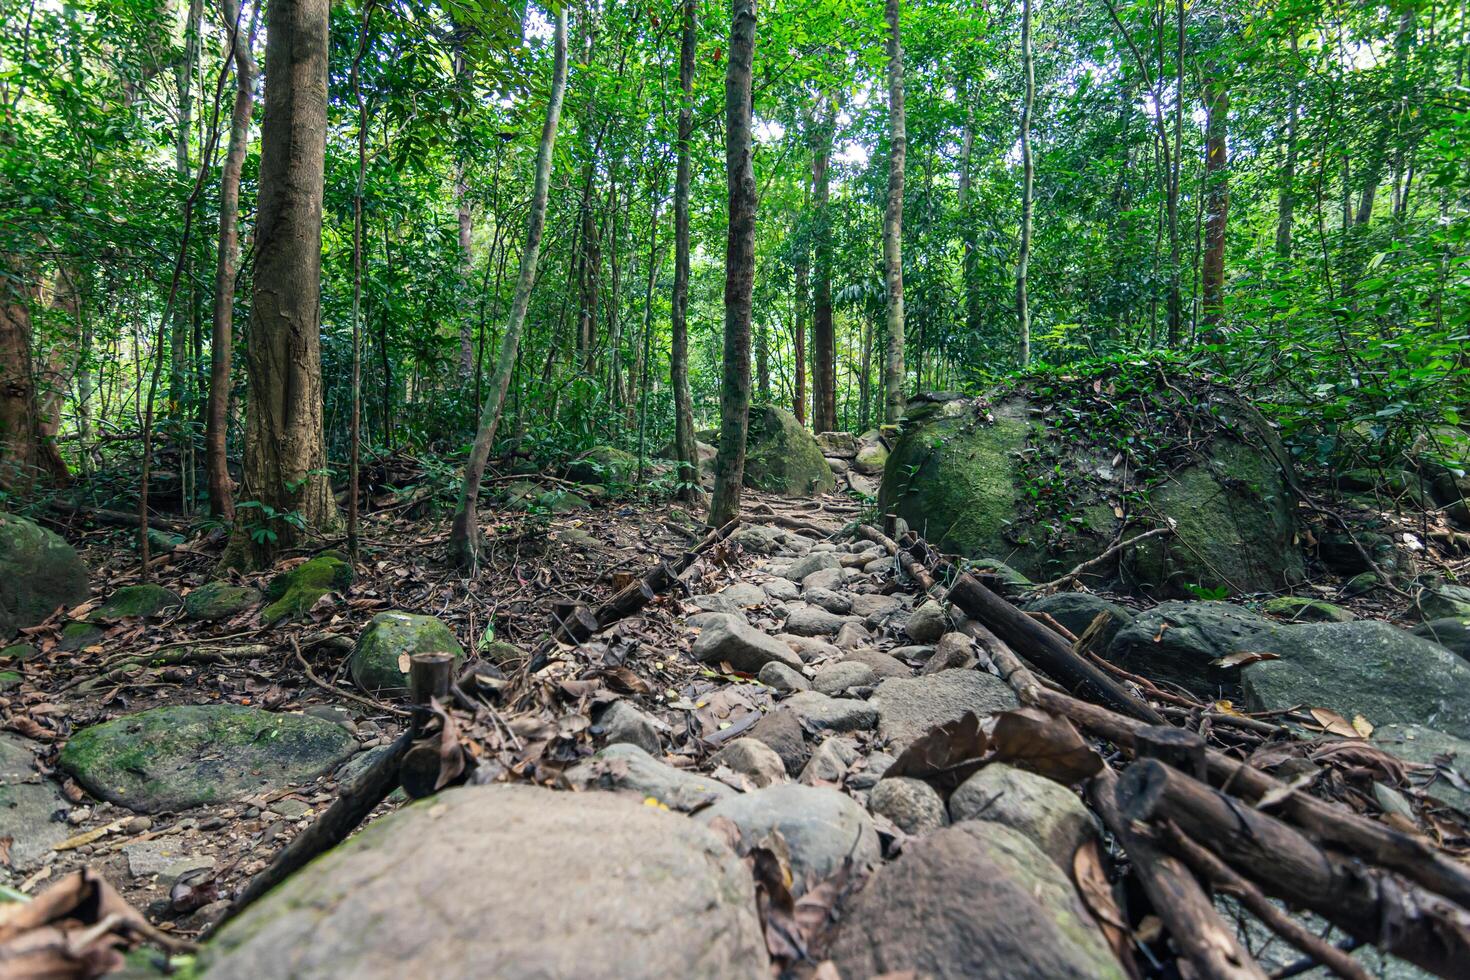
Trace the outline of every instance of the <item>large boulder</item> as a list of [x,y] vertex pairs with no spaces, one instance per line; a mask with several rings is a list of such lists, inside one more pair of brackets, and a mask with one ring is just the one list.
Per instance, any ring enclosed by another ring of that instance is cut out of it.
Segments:
[[752,408],[750,412],[744,482],[750,488],[792,496],[804,496],[832,490],[835,486],[834,477],[814,436],[785,409],[770,405]]
[[354,582],[355,574],[350,563],[332,554],[322,554],[275,576],[267,586],[265,597],[269,603],[261,612],[262,620],[269,624],[305,616],[327,593],[346,589]]
[[177,610],[183,602],[176,592],[155,584],[147,583],[119,588],[99,607],[86,618],[92,622],[107,622],[128,618],[157,618]]
[[453,788],[368,826],[358,835],[298,873],[223,929],[201,954],[202,965],[211,978],[367,978],[487,976],[516,980],[691,976],[745,980],[768,974],[768,960],[749,872],[718,836],[696,822],[613,794],[575,794],[519,785]]
[[880,868],[849,905],[830,955],[845,978],[905,973],[934,978],[992,978],[996,980],[1048,980],[1059,977],[1122,978],[1126,975],[1063,872],[1033,843],[1008,827],[982,820],[967,820],[906,843],[902,856]]
[[232,584],[226,581],[212,581],[195,589],[184,598],[184,609],[188,619],[207,622],[223,620],[236,615],[260,601],[261,593],[254,588]]
[[271,713],[260,709],[229,705],[157,707],[80,730],[67,743],[60,756],[60,766],[96,797],[145,813],[177,810],[207,803],[231,801],[247,795],[305,781],[332,770],[357,750],[357,741],[339,724],[309,715]]
[[634,794],[641,800],[651,799],[671,809],[683,811],[693,810],[734,794],[733,789],[705,775],[675,768],[654,758],[644,749],[630,743],[619,743],[608,746],[592,757],[575,765],[563,775],[567,784],[579,790],[604,790]]
[[975,670],[953,669],[917,677],[894,677],[882,680],[870,701],[877,709],[879,734],[899,750],[937,726],[961,719],[968,711],[982,717],[992,712],[1013,709],[1018,703],[1011,688],[999,678]]
[[1304,577],[1290,481],[1281,467],[1289,464],[1276,436],[1261,416],[1232,393],[1203,381],[1177,378],[1165,386],[1153,368],[1114,366],[1061,385],[1046,376],[1030,378],[988,400],[913,403],[886,467],[878,505],[899,515],[940,549],[971,557],[1002,555],[1021,573],[1044,582],[1101,553],[1120,533],[1137,533],[1139,525],[1121,526],[1126,499],[1143,494],[1150,526],[1174,521],[1175,533],[1129,549],[1122,560],[1094,570],[1088,584],[1107,582],[1144,595],[1184,595],[1193,586],[1252,592],[1274,590]]
[[0,640],[8,639],[21,629],[44,621],[59,607],[76,605],[86,600],[89,594],[87,569],[72,547],[58,535],[27,519],[0,512]]
[[1281,659],[1251,663],[1242,669],[1242,682],[1248,711],[1264,711],[1301,705],[1331,709],[1349,719],[1360,713],[1375,726],[1389,723],[1420,724],[1460,738],[1470,738],[1470,664],[1441,646],[1379,621],[1288,626],[1276,634],[1274,647]]
[[1276,652],[1273,637],[1284,628],[1246,609],[1228,603],[1169,601],[1141,614],[1116,633],[1104,656],[1122,668],[1149,678],[1179,684],[1202,696],[1221,684],[1237,682],[1238,668],[1215,666],[1213,662],[1239,652]]
[[64,818],[71,807],[55,782],[42,778],[34,765],[36,753],[41,747],[29,741],[7,733],[0,733],[0,838],[10,839],[8,864],[12,870],[23,870],[44,857],[54,845],[69,837],[72,831]]
[[777,662],[799,671],[803,665],[801,659],[786,643],[750,626],[737,616],[728,614],[714,614],[720,617],[705,625],[692,647],[692,655],[700,662],[718,667],[722,663],[728,663],[733,670],[755,675],[768,663]]
[[433,616],[414,614],[401,611],[390,611],[377,614],[358,639],[348,663],[351,678],[360,688],[371,693],[391,695],[407,693],[410,659],[416,653],[448,653],[454,657],[455,674],[464,658],[464,651],[447,626]]
[[1079,798],[1066,787],[1046,777],[994,761],[970,777],[951,795],[948,804],[950,818],[956,822],[975,819],[999,823],[1021,833],[1038,846],[1062,869],[1070,871],[1075,853],[1082,844],[1098,835],[1096,822]]
[[1470,661],[1470,616],[1457,617],[1453,616],[1425,621],[1412,631],[1417,635],[1437,643]]

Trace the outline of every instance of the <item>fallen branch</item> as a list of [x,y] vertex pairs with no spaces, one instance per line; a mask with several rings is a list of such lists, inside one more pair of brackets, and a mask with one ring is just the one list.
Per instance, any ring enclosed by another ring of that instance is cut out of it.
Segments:
[[1056,589],[1077,579],[1085,572],[1106,562],[1123,551],[1147,539],[1174,533],[1174,526],[1168,525],[1155,528],[1131,538],[1114,544],[1095,557],[1080,563],[1061,577],[1035,586],[1035,591],[1044,592]]

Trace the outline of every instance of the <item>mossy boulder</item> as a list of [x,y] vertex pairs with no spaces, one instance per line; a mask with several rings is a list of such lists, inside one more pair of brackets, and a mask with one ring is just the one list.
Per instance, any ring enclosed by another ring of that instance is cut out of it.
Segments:
[[1456,617],[1452,616],[1426,621],[1413,630],[1414,634],[1436,643],[1470,661],[1470,616]]
[[576,482],[594,484],[618,484],[627,483],[633,479],[636,473],[638,461],[634,455],[610,446],[603,445],[592,448],[567,465],[567,477]]
[[853,461],[852,468],[861,474],[870,475],[877,475],[882,473],[890,454],[887,448],[880,441],[874,441],[863,446],[858,452]]
[[272,713],[256,708],[228,705],[158,707],[86,728],[72,736],[60,755],[59,766],[96,797],[148,814],[225,801],[306,781],[331,770],[357,750],[356,740],[340,724],[306,715]]
[[434,617],[397,611],[389,611],[376,615],[360,636],[349,661],[349,670],[354,683],[364,690],[373,693],[393,695],[407,693],[409,658],[415,653],[449,653],[454,655],[456,670],[463,660],[465,653],[448,627]]
[[348,562],[334,555],[322,554],[274,577],[266,589],[265,597],[269,602],[261,614],[266,624],[303,616],[315,606],[316,602],[329,592],[345,589],[353,583],[356,575]]
[[0,639],[7,639],[21,629],[44,621],[59,607],[76,605],[86,600],[89,594],[87,569],[72,547],[58,535],[29,520],[10,514],[0,513]]
[[66,624],[62,629],[56,648],[59,652],[74,652],[99,643],[104,634],[103,629],[94,623],[73,621]]
[[832,490],[835,486],[833,474],[814,436],[788,410],[769,405],[751,408],[744,478],[745,485],[754,489],[790,496],[804,496]]
[[1325,601],[1301,596],[1281,596],[1266,601],[1262,606],[1262,611],[1269,615],[1277,617],[1293,622],[1350,622],[1357,618],[1355,614],[1341,607]]
[[176,592],[154,584],[141,584],[119,588],[99,607],[86,617],[89,622],[105,622],[132,617],[153,618],[178,609],[183,602]]
[[184,600],[185,615],[190,619],[198,621],[217,621],[227,619],[238,614],[261,600],[262,596],[258,589],[233,584],[226,581],[212,581],[194,590]]
[[1190,595],[1191,586],[1245,593],[1274,590],[1301,580],[1304,575],[1286,454],[1266,421],[1234,394],[1206,381],[1175,378],[1163,385],[1161,371],[1113,365],[1075,379],[1034,375],[986,398],[913,401],[884,470],[878,505],[894,512],[938,548],[970,557],[997,556],[1036,581],[1050,580],[1102,552],[1121,536],[1173,523],[1174,535],[1149,539],[1086,576],[1088,585],[1108,584],[1125,591],[1162,597]]

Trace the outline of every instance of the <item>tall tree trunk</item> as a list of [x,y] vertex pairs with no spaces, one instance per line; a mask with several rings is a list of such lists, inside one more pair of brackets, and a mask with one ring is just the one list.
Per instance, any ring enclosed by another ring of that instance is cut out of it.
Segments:
[[[178,102],[177,129],[175,133],[175,171],[181,186],[192,179],[189,148],[193,117],[193,77],[199,61],[202,12],[202,0],[189,0],[184,36],[184,58],[174,67]],[[170,340],[171,353],[169,394],[170,402],[169,416],[181,427],[188,415],[186,403],[193,371],[190,364],[189,347],[194,299],[193,277],[190,271],[192,264],[186,256],[185,274],[181,286],[182,294],[175,304]],[[181,446],[190,440],[181,428],[176,434]],[[186,499],[184,503],[186,511],[190,502]]]
[[1202,287],[1202,319],[1206,334],[1215,338],[1223,326],[1226,235],[1229,202],[1228,165],[1228,123],[1229,94],[1225,84],[1219,76],[1219,65],[1205,79],[1205,96],[1207,119],[1205,173],[1205,195],[1204,244],[1201,273]]
[[967,99],[966,119],[962,135],[961,168],[958,180],[957,203],[961,222],[962,250],[962,271],[966,333],[972,337],[978,337],[982,326],[982,315],[979,278],[978,253],[976,249],[973,218],[969,212],[972,183],[972,163],[974,136],[974,109]]
[[255,21],[253,15],[249,31],[240,30],[241,11],[237,0],[221,0],[222,19],[232,39],[232,56],[237,80],[229,140],[221,175],[220,216],[212,321],[210,377],[206,419],[206,469],[210,510],[219,519],[233,523],[235,516],[233,495],[234,485],[228,471],[227,438],[233,344],[233,313],[239,257],[238,227],[239,193],[242,169],[247,150],[254,104],[255,64],[252,49]]
[[600,292],[601,232],[597,225],[595,213],[597,209],[596,168],[592,160],[586,166],[587,191],[582,212],[582,245],[577,328],[578,367],[589,374],[593,373],[595,366],[597,311]]
[[351,367],[351,389],[350,393],[347,540],[349,556],[355,563],[359,558],[360,461],[362,406],[362,288],[364,221],[364,195],[369,117],[361,86],[361,66],[367,50],[370,23],[374,4],[369,0],[362,8],[356,52],[350,72],[350,82],[357,118],[356,148],[357,155],[353,197],[352,248]]
[[812,172],[814,207],[814,238],[815,294],[811,359],[812,365],[813,429],[818,432],[836,430],[835,338],[831,290],[832,254],[829,200],[830,188],[828,168],[835,122],[835,104],[829,109],[822,109],[823,115],[816,123],[812,144]]
[[[805,425],[808,419],[807,366],[807,335],[809,327],[809,308],[810,298],[809,275],[809,243],[803,235],[798,243],[798,252],[794,265],[795,295],[795,322],[793,331],[794,367],[793,413],[797,421]],[[809,199],[808,186],[804,186],[803,205]]]
[[[1279,186],[1275,246],[1278,257],[1283,260],[1290,260],[1292,253],[1292,240],[1294,213],[1297,146],[1297,129],[1300,95],[1299,85],[1293,79],[1289,96],[1285,138],[1285,152]],[[1295,57],[1298,45],[1294,32],[1291,41],[1291,51]]]
[[[885,15],[888,25],[888,72],[890,131],[890,168],[887,201],[883,229],[883,243],[887,305],[888,348],[885,363],[885,421],[895,423],[902,417],[906,403],[904,389],[904,284],[901,254],[906,136],[904,97],[904,73],[899,0],[885,0]],[[862,424],[866,427],[867,419],[864,409]]]
[[1181,241],[1179,223],[1179,208],[1182,174],[1182,159],[1183,109],[1185,85],[1185,0],[1176,0],[1176,65],[1174,119],[1174,143],[1167,205],[1170,247],[1170,265],[1167,336],[1168,346],[1177,347],[1182,337]]
[[[455,162],[454,183],[462,284],[467,296],[472,283],[473,273],[472,240],[473,218],[468,177],[468,161],[461,158]],[[460,318],[459,331],[459,362],[462,379],[475,369],[475,356],[472,318],[467,313]],[[468,104],[472,96],[473,68],[461,44],[456,46],[454,68],[457,81],[463,90],[462,96]]]
[[733,0],[726,78],[726,162],[728,195],[723,372],[721,399],[721,432],[709,526],[720,528],[740,515],[750,396],[750,354],[756,199],[752,157],[752,73],[756,26],[755,0]]
[[31,356],[30,302],[34,299],[34,287],[29,283],[27,270],[13,256],[0,256],[0,489],[23,495],[31,489],[37,479],[39,458],[37,434],[36,395]]
[[689,382],[687,316],[690,267],[690,234],[691,136],[693,128],[693,86],[697,40],[698,0],[683,0],[679,74],[681,97],[678,120],[675,200],[675,258],[671,326],[671,371],[675,416],[675,443],[678,466],[678,497],[690,502],[700,495],[700,478]]
[[756,389],[755,396],[758,404],[771,404],[770,344],[768,323],[762,318],[754,324],[754,339],[756,370]]
[[323,428],[323,391],[319,343],[321,245],[330,5],[328,0],[272,0],[267,9],[266,82],[262,136],[252,311],[246,351],[249,377],[242,498],[261,505],[237,516],[233,537],[223,559],[225,564],[253,568],[269,567],[278,551],[319,530],[337,529],[340,523],[327,472]]
[[62,422],[62,410],[75,367],[80,358],[83,333],[81,310],[82,298],[76,268],[70,260],[59,262],[50,306],[67,320],[69,327],[63,339],[49,344],[42,357],[42,369],[36,379],[36,426],[39,464],[53,486],[64,487],[71,483],[72,476],[57,444]]
[[451,558],[464,568],[477,568],[481,543],[477,512],[478,495],[517,359],[519,344],[535,279],[545,219],[553,152],[566,84],[567,68],[567,5],[562,5],[556,12],[553,76],[546,117],[540,139],[527,229],[514,296],[501,342],[495,370],[489,381],[489,391],[481,413],[479,430],[467,465],[458,507],[452,524],[449,545]]
[[1019,362],[1022,367],[1029,365],[1031,349],[1029,301],[1027,287],[1032,231],[1034,165],[1030,132],[1035,89],[1032,44],[1032,11],[1031,0],[1023,0],[1021,34],[1024,86],[1020,128],[1022,163],[1022,197],[1016,283],[1016,297],[1019,345]]

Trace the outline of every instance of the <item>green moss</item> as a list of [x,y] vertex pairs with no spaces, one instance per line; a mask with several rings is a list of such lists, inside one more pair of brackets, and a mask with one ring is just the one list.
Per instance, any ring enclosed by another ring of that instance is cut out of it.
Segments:
[[7,671],[0,671],[0,691],[7,691],[19,687],[23,679],[21,674],[15,671],[5,670]]
[[89,622],[102,622],[131,617],[154,617],[180,606],[181,601],[177,593],[154,584],[121,587],[100,607],[92,612],[87,618]]
[[20,629],[41,623],[58,608],[79,604],[87,599],[89,592],[87,569],[70,545],[58,535],[26,519],[0,512],[0,639],[7,639]]
[[497,665],[501,666],[526,660],[528,655],[514,644],[502,641],[492,641],[481,645],[480,652],[481,658]]
[[349,660],[349,669],[353,680],[360,688],[371,693],[398,694],[406,693],[408,677],[406,657],[416,653],[450,653],[454,655],[456,670],[463,660],[464,652],[448,627],[434,617],[397,611],[378,613],[360,637]]
[[0,662],[24,662],[37,654],[37,648],[31,643],[16,643],[0,649]]
[[786,410],[775,406],[751,408],[744,475],[744,485],[760,490],[791,496],[803,496],[829,491],[837,484],[814,436]]
[[1263,603],[1262,610],[1270,615],[1284,618],[1294,622],[1348,622],[1357,618],[1353,613],[1340,607],[1324,601],[1297,596],[1280,596]]
[[321,597],[330,592],[345,589],[353,583],[355,576],[350,564],[338,557],[323,554],[275,577],[266,589],[266,598],[271,602],[262,612],[262,618],[267,624],[305,615]]
[[74,621],[67,624],[61,631],[61,636],[56,649],[62,652],[74,652],[95,644],[100,641],[103,635],[103,630],[95,624]]
[[253,588],[235,585],[224,581],[213,581],[196,589],[184,598],[185,613],[189,619],[201,621],[214,621],[226,619],[237,614],[261,599],[261,593]]

